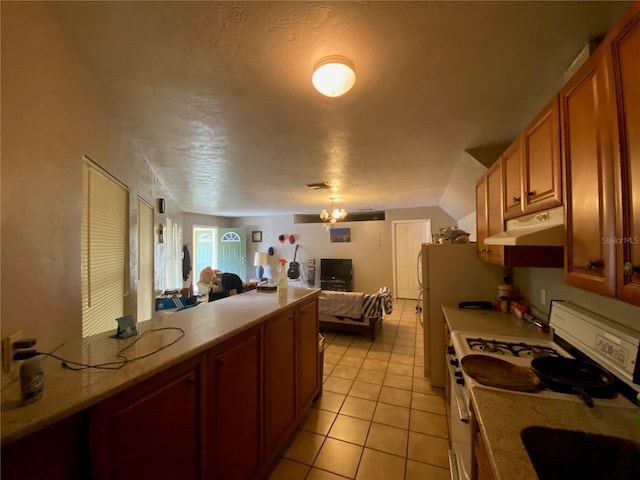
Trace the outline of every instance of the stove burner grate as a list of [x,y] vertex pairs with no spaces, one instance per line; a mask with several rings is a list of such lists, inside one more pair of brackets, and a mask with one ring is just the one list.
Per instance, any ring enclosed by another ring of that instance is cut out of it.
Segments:
[[467,338],[466,340],[471,350],[490,354],[527,358],[534,358],[542,356],[549,356],[558,357],[562,356],[557,350],[549,346],[536,345],[523,342],[513,342],[501,341],[493,339],[475,338]]

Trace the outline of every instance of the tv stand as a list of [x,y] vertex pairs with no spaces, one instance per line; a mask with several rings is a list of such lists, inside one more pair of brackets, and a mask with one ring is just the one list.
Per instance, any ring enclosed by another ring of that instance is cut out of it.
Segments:
[[321,289],[324,290],[338,291],[347,292],[353,292],[352,279],[321,279]]

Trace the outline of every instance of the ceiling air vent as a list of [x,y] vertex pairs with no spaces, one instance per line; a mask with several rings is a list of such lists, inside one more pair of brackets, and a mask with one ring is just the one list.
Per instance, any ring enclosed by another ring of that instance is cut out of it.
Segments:
[[331,188],[329,184],[325,182],[322,182],[318,183],[313,183],[305,185],[310,189],[313,190],[318,190],[327,189]]

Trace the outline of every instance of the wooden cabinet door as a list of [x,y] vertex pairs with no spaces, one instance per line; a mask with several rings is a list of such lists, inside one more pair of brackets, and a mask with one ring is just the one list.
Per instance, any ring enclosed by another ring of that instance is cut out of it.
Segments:
[[476,239],[477,243],[476,246],[478,256],[484,260],[488,260],[487,247],[484,242],[487,235],[487,218],[486,175],[483,175],[477,183],[476,186]]
[[504,196],[504,220],[517,217],[523,215],[522,190],[522,153],[520,137],[511,144],[503,154],[503,176],[504,182],[503,186]]
[[201,407],[203,403],[201,377],[202,369],[201,356],[150,379],[100,403],[90,409],[90,424],[92,472],[95,479],[138,480],[142,478],[166,478],[201,479],[202,438],[201,425],[202,418]]
[[493,480],[494,477],[485,443],[479,430],[475,430],[473,439],[474,443],[473,453],[474,451],[475,476],[476,480]]
[[296,309],[293,308],[265,322],[264,341],[265,377],[264,386],[264,402],[265,454],[267,459],[276,454],[281,445],[294,426],[296,418],[296,392],[295,388],[296,368],[295,336],[296,320]]
[[614,144],[615,164],[619,169],[616,173],[618,206],[615,244],[617,251],[617,295],[621,300],[640,306],[640,4],[636,3],[627,16],[611,34],[612,38],[607,51],[611,111],[614,128]]
[[[492,236],[500,233],[504,231],[503,211],[503,194],[502,187],[503,183],[502,176],[502,157],[490,167],[486,174],[487,180],[486,198],[487,212],[487,236]],[[503,253],[504,247],[495,245],[486,245],[488,261],[501,265],[503,264]]]
[[211,472],[210,478],[242,480],[256,478],[261,468],[262,442],[262,394],[261,329],[257,327],[235,337],[207,352],[208,379],[207,383],[208,455],[207,471]]
[[615,296],[615,248],[605,240],[615,235],[614,208],[614,186],[610,128],[607,124],[603,105],[606,98],[601,50],[597,50],[578,71],[560,92],[562,124],[562,150],[565,173],[566,200],[565,207],[567,237],[565,252],[565,280],[568,284],[607,296]]
[[523,183],[522,200],[523,210],[526,214],[562,205],[560,142],[559,113],[558,98],[557,95],[522,133],[523,154]]
[[318,301],[315,299],[299,306],[296,333],[296,347],[297,369],[296,377],[297,381],[297,414],[298,418],[304,413],[311,404],[315,396],[318,392],[322,380],[319,376],[318,339],[319,334],[318,311]]

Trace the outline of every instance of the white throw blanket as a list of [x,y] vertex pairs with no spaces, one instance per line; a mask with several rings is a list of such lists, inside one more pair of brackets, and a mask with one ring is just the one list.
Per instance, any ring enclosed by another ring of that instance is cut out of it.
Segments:
[[354,318],[360,318],[362,315],[362,310],[364,293],[356,292],[341,292],[322,290],[319,297],[319,312],[331,315],[340,316],[344,316]]

